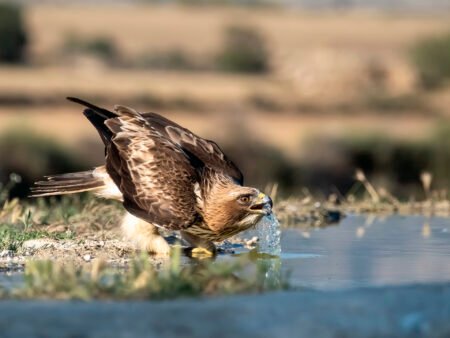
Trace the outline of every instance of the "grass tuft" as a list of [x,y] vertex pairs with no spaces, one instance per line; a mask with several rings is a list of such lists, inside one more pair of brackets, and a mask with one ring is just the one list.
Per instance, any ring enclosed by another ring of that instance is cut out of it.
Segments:
[[169,264],[158,271],[145,254],[134,259],[124,271],[113,269],[103,261],[97,260],[89,267],[77,267],[69,263],[65,265],[48,260],[44,261],[27,261],[25,269],[25,286],[3,293],[3,298],[36,299],[80,300],[103,299],[148,299],[157,300],[187,297],[213,296],[248,293],[257,293],[281,289],[285,289],[289,287],[286,282],[275,284],[266,283],[264,276],[267,272],[268,266],[259,263],[251,264],[249,258],[245,257],[229,262],[200,261],[195,265],[181,266],[180,248],[176,247]]
[[75,236],[75,234],[71,232],[51,233],[47,231],[36,229],[22,229],[5,225],[0,226],[0,250],[9,250],[15,252],[19,250],[22,246],[24,242],[33,239],[48,238],[57,240],[68,239],[73,239]]

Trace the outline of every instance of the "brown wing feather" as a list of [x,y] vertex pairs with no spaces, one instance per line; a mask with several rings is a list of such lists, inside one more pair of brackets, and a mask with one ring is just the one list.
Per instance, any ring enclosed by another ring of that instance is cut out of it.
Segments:
[[116,110],[120,117],[106,120],[105,124],[114,135],[108,150],[106,169],[123,194],[124,198],[124,206],[132,213],[148,221],[169,229],[182,229],[188,227],[198,220],[199,216],[195,206],[196,202],[193,185],[197,179],[196,173],[182,149],[153,128],[138,112],[125,107],[117,106]]
[[153,128],[179,146],[188,153],[194,155],[208,167],[216,171],[221,172],[231,177],[239,184],[243,185],[243,175],[236,165],[230,160],[227,157],[216,143],[210,140],[204,139],[191,132],[191,131],[156,113],[143,113],[142,116],[151,124]]

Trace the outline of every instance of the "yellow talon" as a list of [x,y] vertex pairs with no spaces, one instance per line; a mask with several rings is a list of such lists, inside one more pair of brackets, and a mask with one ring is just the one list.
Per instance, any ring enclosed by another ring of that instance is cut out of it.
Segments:
[[200,257],[198,258],[205,257],[210,257],[214,256],[214,253],[204,248],[198,247],[192,249],[191,253],[193,257]]

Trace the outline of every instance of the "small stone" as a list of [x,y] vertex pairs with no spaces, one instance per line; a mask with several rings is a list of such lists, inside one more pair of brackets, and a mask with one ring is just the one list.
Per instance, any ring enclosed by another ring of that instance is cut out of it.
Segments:
[[26,250],[37,250],[42,249],[53,248],[55,245],[55,241],[50,239],[46,239],[44,238],[42,239],[34,239],[28,240],[23,243],[22,248]]
[[360,238],[364,237],[365,233],[365,231],[364,227],[358,227],[356,230],[356,235],[359,239]]
[[67,229],[66,228],[64,225],[54,225],[56,226],[52,226],[48,227],[47,231],[50,233],[62,233],[66,232]]
[[91,255],[87,254],[83,256],[83,260],[87,262],[91,261],[92,258]]
[[245,244],[248,246],[255,246],[259,240],[260,239],[256,236],[253,236],[251,239],[247,240]]
[[0,252],[0,257],[4,258],[5,257],[12,257],[13,255],[13,251],[9,250],[4,250]]

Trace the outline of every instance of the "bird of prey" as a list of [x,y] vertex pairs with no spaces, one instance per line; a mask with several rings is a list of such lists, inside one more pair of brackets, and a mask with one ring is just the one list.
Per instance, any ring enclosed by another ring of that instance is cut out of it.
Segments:
[[68,99],[85,107],[83,113],[97,130],[105,146],[105,164],[88,171],[48,176],[42,181],[36,182],[32,190],[33,197],[76,193],[86,191],[92,191],[100,197],[121,200],[127,213],[121,225],[125,235],[133,242],[138,249],[157,254],[168,254],[171,248],[159,233],[159,228],[180,231],[182,238],[188,242],[193,251],[215,254],[216,250],[213,242],[222,241],[253,226],[264,216],[272,213],[272,199],[255,188],[243,186],[243,175],[236,165],[227,157],[215,142],[200,137],[172,121],[156,113],[142,113],[130,108],[117,105],[113,111],[98,107],[78,98],[69,97]]

